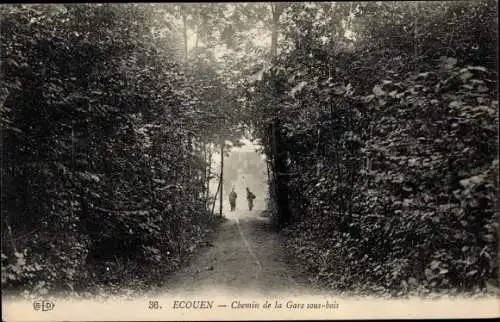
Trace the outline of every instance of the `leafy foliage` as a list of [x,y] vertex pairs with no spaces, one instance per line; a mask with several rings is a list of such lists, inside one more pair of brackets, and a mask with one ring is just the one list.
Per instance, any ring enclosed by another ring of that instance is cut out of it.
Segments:
[[[165,11],[155,5],[18,5],[2,6],[2,90],[3,156],[2,181],[4,188],[2,194],[2,241],[6,246],[2,251],[2,284],[6,287],[31,286],[35,291],[93,289],[89,280],[118,281],[161,265],[160,275],[174,269],[202,238],[213,221],[206,207],[207,176],[203,174],[210,165],[205,152],[207,147],[224,137],[230,139],[235,126],[227,105],[221,105],[217,93],[226,93],[226,102],[230,102],[232,93],[208,66],[201,70],[210,86],[198,86],[197,75],[188,67],[176,62],[182,54],[176,33],[165,30],[158,36],[157,27]],[[225,126],[213,127],[214,122],[224,122]]]
[[[497,74],[494,69],[496,32],[489,28],[496,20],[490,1],[456,3],[390,3],[336,4],[332,7],[319,5],[299,4],[292,6],[285,21],[285,46],[279,58],[250,95],[252,113],[259,116],[253,124],[270,160],[279,152],[287,161],[287,172],[277,176],[277,181],[285,184],[291,197],[288,218],[277,218],[292,223],[285,229],[291,248],[320,280],[337,289],[377,292],[391,292],[395,295],[453,289],[461,291],[496,285],[498,275],[497,248],[498,215],[495,211],[498,164],[496,135],[498,130]],[[277,117],[281,125],[278,135],[282,151],[275,150],[269,129]],[[345,19],[343,25],[329,13],[331,9]],[[347,29],[354,36],[346,37]]]

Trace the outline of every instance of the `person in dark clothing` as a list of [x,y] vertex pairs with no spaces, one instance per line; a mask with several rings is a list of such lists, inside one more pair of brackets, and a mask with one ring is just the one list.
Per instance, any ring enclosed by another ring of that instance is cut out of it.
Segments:
[[235,189],[233,186],[231,193],[229,195],[229,200],[230,204],[231,212],[235,211],[236,202],[237,196],[237,192],[236,194]]
[[255,198],[256,198],[255,194],[254,194],[250,191],[248,187],[246,188],[247,194],[247,199],[250,212],[253,208],[253,203]]

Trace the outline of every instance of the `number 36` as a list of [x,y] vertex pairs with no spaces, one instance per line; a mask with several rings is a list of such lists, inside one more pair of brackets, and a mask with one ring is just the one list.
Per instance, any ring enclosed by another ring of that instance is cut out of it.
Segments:
[[149,301],[149,307],[147,308],[152,309],[157,309],[161,308],[159,306],[159,302],[157,301]]

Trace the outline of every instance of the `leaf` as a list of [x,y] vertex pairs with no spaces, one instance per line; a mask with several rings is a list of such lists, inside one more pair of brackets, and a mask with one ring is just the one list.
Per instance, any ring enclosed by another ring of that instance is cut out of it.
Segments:
[[398,92],[396,91],[398,90],[394,90],[390,92],[389,95],[390,96],[394,98],[397,97]]
[[472,76],[473,78],[473,74],[468,71],[466,71],[460,75],[461,80],[464,82],[471,78]]
[[18,258],[17,261],[17,265],[22,266],[23,266],[27,263],[26,262],[24,258]]
[[382,89],[383,88],[379,85],[375,85],[372,90],[375,96],[382,96],[386,94]]
[[333,91],[335,95],[343,95],[347,90],[345,86],[343,85],[338,85],[334,87],[333,86]]
[[403,191],[410,192],[414,191],[413,190],[411,187],[403,186]]
[[468,67],[469,70],[476,71],[487,72],[487,69],[485,67],[481,66],[472,66]]
[[363,96],[362,98],[363,102],[368,103],[374,99],[375,97],[375,95],[370,95],[366,96]]
[[434,277],[434,273],[428,268],[426,268],[424,272],[427,280],[429,281],[430,280]]
[[435,269],[439,267],[441,263],[439,261],[435,260],[433,260],[430,265],[431,269]]
[[459,108],[463,106],[464,104],[463,102],[459,101],[453,101],[448,104],[448,107],[453,108]]
[[488,87],[482,85],[478,87],[477,91],[481,93],[485,93],[489,91]]
[[408,280],[408,284],[411,285],[415,286],[418,285],[418,281],[413,277],[410,277]]
[[442,268],[444,269],[440,269],[439,273],[440,275],[444,275],[448,273],[449,270],[447,269]]
[[478,176],[474,176],[467,179],[463,179],[459,181],[460,185],[461,185],[465,188],[470,188],[473,186],[481,184],[484,180],[484,175],[476,175]]
[[308,82],[302,81],[299,83],[290,90],[289,93],[290,96],[294,97],[296,93],[302,90]]
[[98,175],[86,171],[84,172],[79,172],[80,177],[85,180],[88,181],[100,182],[100,179]]
[[443,64],[443,67],[447,69],[452,69],[457,63],[457,59],[450,57],[443,56],[442,55],[441,60]]

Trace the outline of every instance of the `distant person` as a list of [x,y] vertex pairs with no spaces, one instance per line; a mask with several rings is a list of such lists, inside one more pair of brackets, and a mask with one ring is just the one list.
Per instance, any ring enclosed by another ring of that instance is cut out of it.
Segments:
[[246,188],[247,194],[247,199],[250,212],[253,208],[253,203],[255,198],[256,198],[255,194],[254,194],[250,191],[248,187]]
[[235,211],[236,204],[237,194],[235,191],[235,189],[233,186],[231,193],[229,195],[229,199],[231,210],[231,212]]

